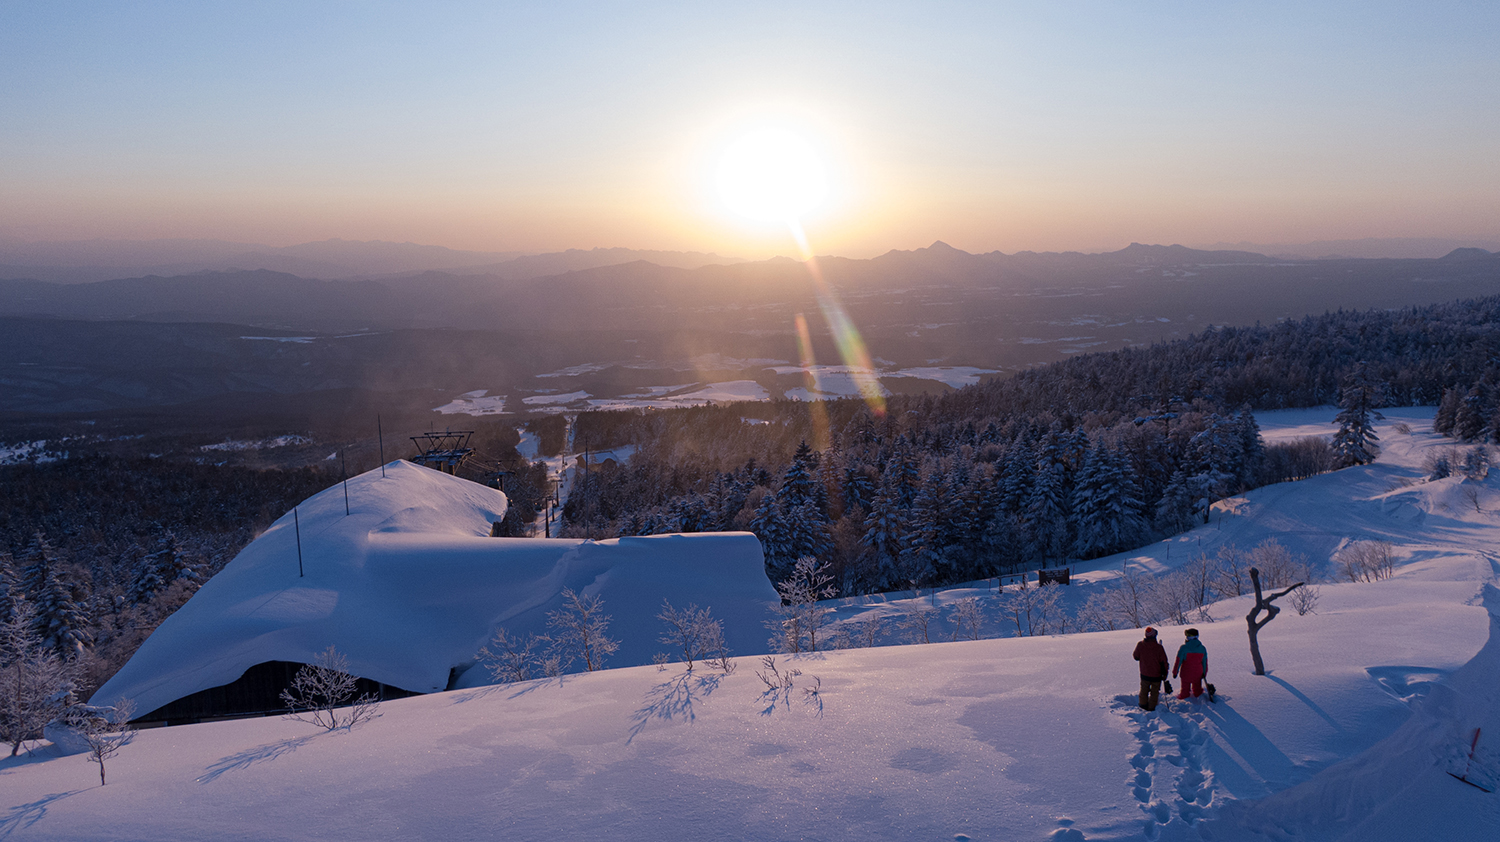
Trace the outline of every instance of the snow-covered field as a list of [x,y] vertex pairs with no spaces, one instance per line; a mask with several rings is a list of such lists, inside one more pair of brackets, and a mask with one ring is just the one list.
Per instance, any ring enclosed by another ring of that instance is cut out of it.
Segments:
[[[1396,546],[1397,575],[1379,583],[1323,584],[1316,612],[1300,616],[1288,606],[1260,635],[1270,676],[1252,676],[1244,632],[1245,597],[1217,603],[1201,628],[1219,700],[1172,701],[1151,714],[1135,708],[1134,631],[893,646],[776,657],[777,669],[801,669],[790,691],[768,692],[748,651],[733,674],[645,666],[512,685],[466,689],[386,703],[379,718],[350,732],[325,733],[285,719],[242,720],[146,731],[111,761],[106,788],[85,758],[52,756],[45,746],[0,765],[0,839],[388,839],[1247,840],[1500,839],[1500,797],[1460,782],[1475,727],[1483,729],[1468,777],[1493,788],[1500,766],[1500,590],[1500,481],[1424,480],[1424,462],[1446,443],[1429,434],[1430,410],[1389,411],[1379,430],[1386,451],[1374,465],[1258,490],[1219,505],[1212,523],[1185,535],[1082,567],[1071,597],[1106,586],[1124,562],[1165,570],[1226,542],[1245,548],[1271,536],[1318,565],[1345,539],[1381,538]],[[1329,431],[1332,409],[1260,415],[1267,438]],[[839,617],[900,608],[878,598],[843,604]],[[1181,628],[1165,627],[1169,647],[1181,640]]]

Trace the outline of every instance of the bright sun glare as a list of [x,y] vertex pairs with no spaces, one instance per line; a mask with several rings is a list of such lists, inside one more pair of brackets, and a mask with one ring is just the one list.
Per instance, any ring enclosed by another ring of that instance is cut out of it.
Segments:
[[718,166],[716,180],[721,199],[730,210],[757,222],[794,224],[802,217],[819,206],[828,196],[828,180],[822,163],[813,147],[804,139],[784,129],[764,128],[740,136],[725,149]]

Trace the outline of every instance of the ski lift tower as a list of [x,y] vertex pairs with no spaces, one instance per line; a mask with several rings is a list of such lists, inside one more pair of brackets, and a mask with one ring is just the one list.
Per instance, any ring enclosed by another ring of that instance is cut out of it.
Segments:
[[445,431],[441,433],[431,432],[410,437],[419,451],[417,455],[411,458],[412,462],[449,474],[454,474],[474,453],[474,449],[468,446],[474,431]]

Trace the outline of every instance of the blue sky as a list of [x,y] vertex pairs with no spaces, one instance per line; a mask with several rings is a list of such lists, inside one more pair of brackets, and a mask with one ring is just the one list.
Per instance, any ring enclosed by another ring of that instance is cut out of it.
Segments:
[[412,240],[466,248],[534,250],[600,246],[700,249],[755,256],[789,251],[786,232],[738,221],[723,209],[706,176],[716,152],[748,127],[775,123],[803,133],[820,151],[835,187],[826,207],[804,221],[816,250],[859,256],[941,240],[972,250],[1119,248],[1129,242],[1297,241],[1364,236],[1500,237],[1500,49],[1500,4],[1262,3],[546,3],[0,3],[0,236],[25,239],[89,237],[213,237],[283,244],[325,238]]

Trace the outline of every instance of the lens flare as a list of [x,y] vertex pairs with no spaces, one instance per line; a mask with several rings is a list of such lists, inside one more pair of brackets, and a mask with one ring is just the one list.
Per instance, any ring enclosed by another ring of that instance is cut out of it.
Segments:
[[814,292],[836,346],[845,365],[849,367],[861,396],[876,416],[883,416],[885,411],[885,394],[875,372],[874,365],[861,336],[841,304],[834,289],[826,281],[808,243],[805,233],[798,222],[794,221],[790,223],[791,231],[802,251],[804,263],[813,281]]
[[807,321],[803,313],[795,314],[795,325],[798,337],[800,362],[804,375],[804,381],[808,394],[809,413],[814,439],[814,447],[820,451],[827,450],[831,445],[827,410],[816,396],[820,391],[816,368],[816,362]]

